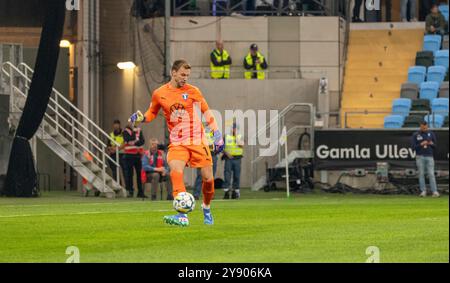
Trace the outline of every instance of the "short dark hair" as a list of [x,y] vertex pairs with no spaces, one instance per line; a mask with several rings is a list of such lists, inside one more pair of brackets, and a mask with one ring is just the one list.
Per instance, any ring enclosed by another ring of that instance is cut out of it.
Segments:
[[178,71],[180,68],[191,69],[191,67],[189,63],[185,60],[183,59],[179,59],[174,62],[171,69],[173,71]]
[[439,5],[435,3],[434,2],[431,6],[430,10],[434,9],[435,8],[439,8]]
[[419,123],[421,124],[419,125],[423,126],[427,126],[429,124],[425,121],[423,121]]
[[120,120],[116,119],[113,121],[113,124],[119,124],[120,125],[121,124]]

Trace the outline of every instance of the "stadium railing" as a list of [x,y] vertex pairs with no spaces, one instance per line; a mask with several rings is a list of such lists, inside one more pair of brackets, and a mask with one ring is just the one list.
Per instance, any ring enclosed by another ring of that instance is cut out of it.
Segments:
[[[99,164],[101,172],[101,177],[104,188],[106,185],[106,175],[107,159],[116,165],[117,174],[116,183],[120,185],[119,178],[119,172],[120,168],[119,155],[117,150],[115,158],[111,158],[106,152],[107,146],[106,141],[118,147],[118,143],[110,138],[110,136],[59,92],[53,88],[50,98],[47,112],[45,113],[44,120],[51,124],[54,128],[57,134],[61,134],[68,139],[71,145],[71,149],[72,159],[75,160],[76,150],[87,153]],[[10,100],[12,112],[20,106],[16,100],[22,99],[26,99],[31,83],[31,79],[34,71],[27,64],[21,63],[16,67],[10,62],[2,63],[1,70],[9,80],[10,93],[12,94]],[[41,130],[44,131],[44,127],[40,126]],[[18,112],[22,111],[19,107]]]
[[[343,128],[345,129],[349,128],[348,123],[348,117],[352,115],[363,115],[367,116],[374,115],[381,115],[379,114],[387,115],[392,114],[392,111],[345,111],[344,114],[344,123]],[[431,121],[434,123],[434,119],[435,115],[444,114],[448,115],[448,112],[442,112],[422,111],[410,111],[409,113],[410,115],[415,114],[421,114],[425,116],[427,115],[431,115],[432,119]]]
[[[304,74],[317,74],[323,77],[327,76],[326,70],[302,70],[299,68],[294,69],[288,69],[284,70],[280,69],[280,70],[275,69],[271,70],[269,69],[262,71],[258,71],[266,73],[266,79],[271,79],[271,75],[283,74],[287,74],[287,77],[283,77],[283,79],[301,79],[305,78]],[[203,69],[192,70],[191,74],[191,78],[196,79],[211,79],[211,70],[206,67]],[[247,72],[257,73],[257,71],[249,70],[249,71],[241,69],[243,70],[230,70],[230,79],[244,79],[244,73]]]
[[302,1],[297,0],[285,1],[281,0],[277,1],[266,1],[264,6],[258,6],[253,9],[247,9],[247,4],[245,0],[238,1],[221,1],[213,0],[209,1],[208,9],[200,9],[189,1],[184,1],[184,3],[178,3],[178,0],[172,0],[173,14],[175,16],[233,16],[237,14],[243,14],[249,16],[265,15],[268,16],[301,16],[306,15],[329,16],[344,16],[348,1],[343,4],[340,4],[336,1],[315,0],[313,4],[317,7],[315,8],[311,7],[307,4],[303,4]]

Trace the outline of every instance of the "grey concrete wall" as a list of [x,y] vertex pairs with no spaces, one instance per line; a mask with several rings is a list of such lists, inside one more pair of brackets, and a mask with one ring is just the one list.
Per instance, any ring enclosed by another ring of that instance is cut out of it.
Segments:
[[294,78],[295,74],[291,71],[298,70],[303,78],[319,78],[322,74],[329,78],[331,99],[331,109],[336,111],[339,107],[339,95],[342,79],[345,24],[341,18],[334,17],[225,17],[221,19],[213,17],[172,17],[171,52],[173,58],[186,58],[196,68],[192,77],[205,77],[209,68],[209,54],[213,50],[215,40],[221,38],[225,43],[225,47],[233,58],[232,73],[231,78],[243,78],[243,58],[247,55],[250,44],[257,43],[262,53],[267,59],[270,72],[267,78]]

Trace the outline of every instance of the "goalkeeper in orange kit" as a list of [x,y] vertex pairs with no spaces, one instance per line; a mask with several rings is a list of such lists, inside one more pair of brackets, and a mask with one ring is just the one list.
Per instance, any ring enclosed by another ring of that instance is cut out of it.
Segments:
[[[171,71],[171,80],[154,91],[149,109],[143,115],[139,110],[131,116],[129,121],[133,123],[150,122],[156,117],[161,108],[167,122],[170,138],[170,143],[168,149],[167,159],[170,169],[170,176],[173,187],[173,196],[186,191],[183,179],[183,172],[185,167],[200,168],[203,182],[202,186],[204,223],[211,226],[214,222],[211,212],[210,204],[214,194],[214,178],[212,168],[212,158],[207,137],[197,110],[203,114],[209,127],[213,131],[214,141],[213,149],[216,154],[221,152],[224,147],[224,141],[214,117],[210,112],[206,101],[198,88],[186,83],[192,69],[186,60],[178,60],[173,63]],[[187,214],[180,214],[164,217],[165,222],[181,226],[189,225]]]

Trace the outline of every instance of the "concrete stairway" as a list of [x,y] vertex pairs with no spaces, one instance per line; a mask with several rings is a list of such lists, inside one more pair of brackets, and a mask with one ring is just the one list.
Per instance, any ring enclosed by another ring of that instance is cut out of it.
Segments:
[[[416,52],[422,48],[423,34],[423,29],[405,29],[397,30],[351,30],[344,81],[343,94],[341,103],[342,119],[342,125],[351,128],[383,128],[383,118],[391,111],[392,100],[400,97],[401,84],[407,81],[408,68],[414,64]],[[352,114],[352,112],[364,112],[367,114]]]

